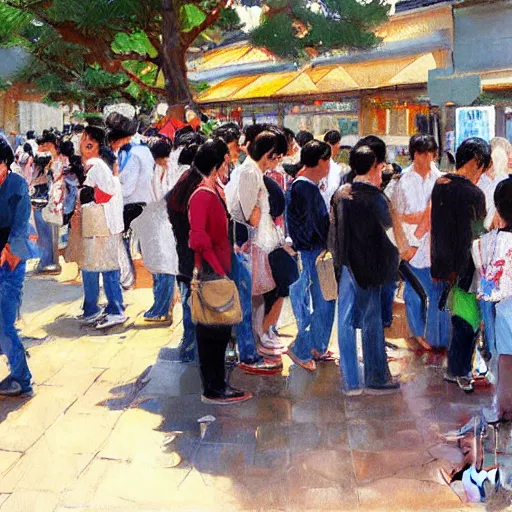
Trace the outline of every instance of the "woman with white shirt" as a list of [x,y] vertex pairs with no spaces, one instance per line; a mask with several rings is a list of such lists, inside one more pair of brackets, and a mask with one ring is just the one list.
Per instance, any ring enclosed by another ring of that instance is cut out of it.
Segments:
[[172,322],[172,303],[178,271],[178,258],[176,250],[176,243],[171,225],[168,217],[165,197],[175,184],[176,176],[169,168],[169,157],[171,153],[171,145],[163,139],[153,144],[150,149],[155,161],[155,167],[150,191],[152,200],[145,208],[140,216],[133,220],[131,225],[135,239],[139,241],[144,265],[152,273],[154,302],[150,309],[144,313],[144,320],[148,322],[161,323]]
[[[66,257],[66,261],[76,261],[81,270],[84,292],[83,315],[82,322],[87,325],[95,325],[98,330],[125,323],[127,319],[124,313],[123,300],[120,279],[119,250],[123,228],[123,202],[120,181],[101,156],[105,148],[105,133],[101,128],[88,126],[82,136],[80,148],[85,174],[72,220]],[[98,304],[100,291],[99,282],[100,273],[102,276],[107,305],[104,311]]]

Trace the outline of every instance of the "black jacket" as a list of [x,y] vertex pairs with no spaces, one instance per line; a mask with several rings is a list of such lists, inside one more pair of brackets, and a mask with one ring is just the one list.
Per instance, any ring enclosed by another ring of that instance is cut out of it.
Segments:
[[340,279],[342,266],[348,267],[357,283],[362,288],[378,287],[397,279],[399,260],[398,250],[385,232],[393,226],[388,201],[384,194],[377,187],[361,182],[354,182],[351,191],[352,199],[344,198],[337,192],[333,198],[331,216],[331,224],[329,236],[329,248],[333,255],[337,278]]

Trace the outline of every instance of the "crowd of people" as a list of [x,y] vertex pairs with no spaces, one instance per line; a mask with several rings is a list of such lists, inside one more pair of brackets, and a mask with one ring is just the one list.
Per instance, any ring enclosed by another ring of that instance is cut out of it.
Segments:
[[[236,347],[238,367],[244,372],[267,377],[282,372],[284,356],[311,373],[319,363],[337,359],[329,346],[336,317],[343,393],[348,395],[393,393],[400,389],[400,382],[390,374],[384,331],[393,321],[392,308],[399,284],[403,280],[409,337],[426,351],[447,351],[448,365],[444,378],[467,392],[473,391],[476,378],[484,377],[499,389],[512,357],[512,180],[507,174],[512,148],[507,139],[468,139],[458,147],[455,158],[456,172],[442,173],[437,166],[438,146],[433,136],[418,134],[410,139],[411,166],[403,170],[388,163],[386,143],[376,136],[364,136],[350,150],[348,166],[336,163],[342,134],[332,129],[319,141],[310,133],[256,124],[241,129],[234,122],[219,126],[209,138],[189,127],[178,131],[172,141],[151,130],[138,135],[136,120],[114,111],[103,122],[75,127],[67,136],[50,129],[38,137],[30,132],[14,154],[6,140],[0,139],[0,303],[1,349],[10,362],[11,375],[0,384],[0,395],[30,394],[31,377],[15,324],[25,272],[28,225],[32,209],[41,253],[36,273],[53,274],[60,272],[57,239],[60,226],[70,225],[65,260],[79,264],[84,292],[82,323],[101,330],[126,323],[122,292],[135,284],[134,251],[140,254],[153,279],[154,304],[143,316],[150,323],[171,323],[175,294],[178,289],[183,309],[183,335],[178,352],[183,363],[198,361],[205,402],[224,404],[250,400],[252,393],[232,388],[225,376],[227,346]],[[221,278],[235,283],[242,317],[232,324],[194,321],[193,299],[200,283]],[[282,344],[277,327],[287,296],[297,323],[297,335],[289,347]],[[512,409],[497,393],[492,409],[499,418],[506,418]],[[364,373],[360,371],[356,331],[361,330]],[[100,273],[107,304],[100,306]]]

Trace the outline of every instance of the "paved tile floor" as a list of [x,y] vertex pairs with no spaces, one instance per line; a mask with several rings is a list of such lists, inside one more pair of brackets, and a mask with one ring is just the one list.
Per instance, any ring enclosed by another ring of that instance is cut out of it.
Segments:
[[[244,375],[235,368],[230,374],[232,384],[255,392],[255,398],[245,403],[220,407],[201,404],[197,366],[175,362],[175,350],[181,334],[179,306],[173,327],[146,328],[140,317],[151,301],[150,289],[137,289],[126,294],[130,326],[103,335],[78,327],[72,316],[80,311],[80,285],[30,279],[27,284],[25,312],[20,326],[30,348],[30,363],[37,386],[37,394],[31,401],[0,400],[0,511],[107,511],[313,510],[462,510],[468,507],[460,497],[460,486],[448,487],[438,474],[441,467],[449,470],[462,459],[458,447],[445,442],[441,434],[459,426],[490,401],[491,389],[480,389],[468,396],[442,380],[442,358],[417,352],[404,341],[403,304],[396,303],[396,322],[387,339],[397,347],[389,350],[392,370],[402,380],[402,390],[394,395],[345,398],[341,393],[339,367],[333,363],[321,364],[313,375],[285,360],[284,375],[267,378]],[[503,428],[498,439],[498,460],[507,473],[512,464],[512,434]],[[500,495],[487,504],[488,510],[504,510],[509,504],[508,496]],[[486,440],[486,464],[494,463],[494,437]],[[292,341],[294,325],[282,328],[283,341]],[[60,280],[72,279],[71,271]]]

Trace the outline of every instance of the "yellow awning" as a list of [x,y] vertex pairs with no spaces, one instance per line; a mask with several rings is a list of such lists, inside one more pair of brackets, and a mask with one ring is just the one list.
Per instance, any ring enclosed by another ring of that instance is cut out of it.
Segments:
[[422,54],[385,60],[325,66],[313,68],[308,67],[294,72],[273,73],[233,78],[228,79],[210,88],[198,97],[199,103],[227,102],[234,101],[264,99],[280,97],[336,93],[401,85],[428,83],[428,71],[437,68],[435,57],[431,52]]

